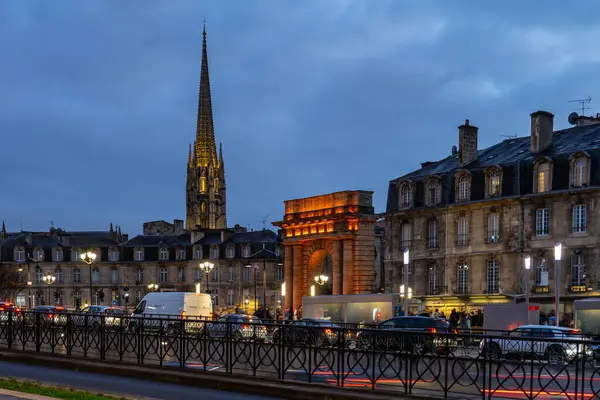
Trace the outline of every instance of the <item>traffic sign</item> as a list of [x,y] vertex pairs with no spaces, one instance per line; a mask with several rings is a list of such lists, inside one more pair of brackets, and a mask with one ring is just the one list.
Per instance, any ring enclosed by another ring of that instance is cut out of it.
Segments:
[[117,306],[118,304],[117,300],[113,300],[112,302],[112,306]]

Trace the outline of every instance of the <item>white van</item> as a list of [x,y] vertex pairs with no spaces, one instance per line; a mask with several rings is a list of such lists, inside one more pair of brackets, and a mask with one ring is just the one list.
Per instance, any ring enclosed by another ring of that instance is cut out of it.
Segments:
[[179,325],[174,321],[185,319],[186,330],[193,328],[201,328],[203,324],[193,322],[195,321],[211,319],[213,306],[210,294],[204,294],[185,292],[152,292],[145,295],[133,311],[131,324],[135,324],[134,329],[142,318],[144,322],[144,327],[154,326],[155,327],[162,326],[165,328],[172,328]]

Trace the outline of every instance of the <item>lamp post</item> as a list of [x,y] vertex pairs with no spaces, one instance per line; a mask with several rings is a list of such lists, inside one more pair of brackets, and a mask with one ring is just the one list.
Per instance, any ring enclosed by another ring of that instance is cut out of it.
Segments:
[[42,279],[48,286],[48,294],[49,296],[48,301],[48,305],[52,304],[51,303],[51,285],[55,282],[56,278],[52,273],[48,272],[47,274],[42,277]]
[[530,276],[531,260],[531,256],[527,255],[524,260],[525,271],[526,287],[525,289],[526,291],[525,295],[526,303],[529,304],[530,288]]
[[150,283],[149,285],[148,283],[148,288],[151,292],[155,291],[159,289],[159,285],[154,283]]
[[199,264],[199,269],[206,273],[206,280],[207,288],[206,292],[210,294],[209,285],[209,274],[214,268],[215,267],[213,263],[207,261]]
[[90,300],[88,304],[92,304],[93,291],[92,286],[92,265],[95,261],[96,257],[96,253],[95,253],[91,251],[84,251],[86,252],[80,254],[81,261],[88,265],[89,271],[89,292]]
[[317,284],[319,284],[319,286],[323,286],[324,284],[328,282],[329,277],[328,276],[324,274],[321,274],[314,277],[314,278]]
[[32,300],[31,291],[32,283],[30,271],[31,262],[34,261],[36,264],[36,269],[39,265],[38,262],[39,261],[32,258],[28,252],[26,259],[27,267],[27,276],[28,298],[28,307],[30,311],[32,308]]
[[403,255],[403,281],[404,289],[405,293],[403,303],[403,307],[404,315],[407,316],[408,314],[409,301],[408,290],[409,282],[408,278],[409,268],[409,248],[405,248]]
[[559,327],[559,314],[560,292],[560,275],[561,269],[562,249],[562,245],[559,241],[554,248],[555,270],[555,325]]
[[[262,253],[263,269],[263,307],[265,311],[265,319],[266,317],[266,265],[267,255],[271,255],[275,257],[278,257],[277,253],[273,251],[266,249],[265,243],[262,243],[262,249],[249,256],[248,259],[250,259]],[[256,272],[254,275],[254,281],[255,303],[255,313],[257,310],[257,303],[256,290],[257,292]],[[245,264],[247,268],[252,268],[253,266],[249,261]]]

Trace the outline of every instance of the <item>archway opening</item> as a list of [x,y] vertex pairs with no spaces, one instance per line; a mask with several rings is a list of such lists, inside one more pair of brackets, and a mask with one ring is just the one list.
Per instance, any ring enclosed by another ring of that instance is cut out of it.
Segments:
[[[333,265],[333,261],[331,256],[327,250],[316,250],[311,256],[309,260],[307,280],[307,285],[308,295],[331,295],[333,290],[332,281]],[[315,279],[315,277],[326,277],[326,279]]]

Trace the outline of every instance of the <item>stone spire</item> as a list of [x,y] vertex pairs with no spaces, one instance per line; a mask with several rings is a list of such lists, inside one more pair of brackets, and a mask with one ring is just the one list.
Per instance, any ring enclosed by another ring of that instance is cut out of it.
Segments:
[[5,223],[3,220],[0,234],[0,238],[6,238],[8,236],[7,233],[5,225]]
[[200,81],[197,122],[195,150],[198,167],[208,167],[210,164],[217,165],[217,159],[214,130],[211,95],[210,90],[209,73],[207,53],[206,27],[204,25]]
[[218,162],[219,168],[224,169],[223,157],[222,150],[222,143],[220,143],[219,150],[219,158]]

